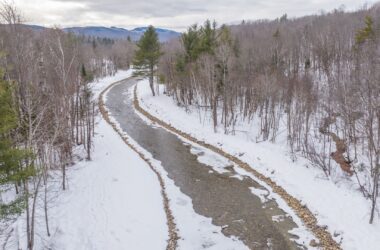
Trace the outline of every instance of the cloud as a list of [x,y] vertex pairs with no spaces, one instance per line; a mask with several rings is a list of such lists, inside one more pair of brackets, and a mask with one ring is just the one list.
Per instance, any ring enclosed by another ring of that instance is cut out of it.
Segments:
[[103,26],[117,26],[129,28],[139,26],[151,24],[158,26],[182,30],[189,25],[202,22],[206,19],[214,19],[219,23],[230,23],[242,20],[271,19],[278,17],[287,12],[289,17],[293,17],[318,13],[321,10],[331,10],[345,4],[347,10],[357,9],[367,2],[370,3],[375,1],[357,0],[335,0],[333,5],[330,0],[239,0],[148,0],[80,0],[76,1],[70,0],[13,0],[25,15],[28,23],[40,24],[49,26],[53,25],[68,26],[102,25]]

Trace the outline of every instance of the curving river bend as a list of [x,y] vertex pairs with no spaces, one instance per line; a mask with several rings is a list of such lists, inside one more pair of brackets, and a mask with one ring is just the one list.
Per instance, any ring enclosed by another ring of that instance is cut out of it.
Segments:
[[[211,218],[214,225],[223,227],[223,233],[227,236],[236,236],[251,249],[274,249],[278,250],[295,249],[305,249],[305,246],[301,246],[292,241],[296,236],[289,234],[289,230],[298,226],[280,209],[275,201],[271,200],[264,202],[251,192],[251,188],[267,190],[249,177],[235,178],[237,174],[232,165],[224,168],[223,174],[212,167],[200,162],[198,158],[203,152],[194,153],[194,147],[185,143],[175,135],[163,129],[149,125],[138,116],[134,110],[132,100],[125,95],[137,81],[135,78],[130,78],[114,86],[108,91],[105,104],[122,129],[141,146],[152,154],[154,158],[160,161],[168,175],[180,189],[184,193],[192,199],[194,210],[199,214]],[[273,221],[273,215],[282,218],[279,222]]]

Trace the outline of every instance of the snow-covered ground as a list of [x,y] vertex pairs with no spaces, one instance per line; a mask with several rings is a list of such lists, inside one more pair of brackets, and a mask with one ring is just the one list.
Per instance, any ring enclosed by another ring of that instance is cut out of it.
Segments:
[[[37,207],[35,249],[90,250],[119,250],[124,249],[139,250],[166,249],[168,237],[168,230],[161,192],[161,188],[156,175],[142,159],[133,151],[129,148],[109,124],[99,114],[97,118],[93,157],[92,161],[80,160],[67,170],[68,187],[66,191],[61,191],[60,178],[60,172],[52,173],[49,189],[49,223],[51,236],[47,238],[42,205],[42,200],[38,202]],[[222,228],[212,225],[211,219],[196,214],[193,209],[191,199],[182,193],[167,176],[159,162],[152,159],[151,155],[134,142],[136,147],[150,159],[164,179],[170,201],[170,208],[173,212],[180,237],[178,241],[179,249],[189,250],[204,249],[226,250],[233,249],[247,249],[238,239],[225,237],[221,232]],[[7,242],[5,249],[13,250],[26,249],[25,218],[23,214],[13,226],[13,232]],[[92,84],[95,99],[108,85],[131,76],[131,71],[120,71],[114,76],[104,78]],[[0,246],[4,246],[5,234],[0,240]]]
[[[68,169],[68,190],[60,192],[60,178],[58,173],[56,184],[53,179],[49,193],[51,197],[49,212],[49,220],[51,236],[47,238],[46,234],[42,208],[39,203],[37,207],[35,249],[65,249],[69,250],[92,249],[158,249],[165,249],[168,236],[165,214],[158,179],[141,158],[127,146],[113,129],[105,120],[97,116],[96,135],[94,139],[94,149],[92,162],[83,160]],[[25,218],[23,214],[15,225],[17,233],[9,239],[6,249],[26,249],[24,230]],[[112,83],[130,76],[131,71],[121,71],[113,77],[107,77],[93,84],[95,97],[106,87]]]
[[52,234],[49,245],[54,249],[125,249],[126,245],[130,249],[164,249],[168,238],[165,212],[163,208],[160,186],[156,176],[139,156],[129,148],[102,118],[97,125],[97,135],[94,142],[95,148],[92,161],[84,161],[77,164],[69,172],[69,190],[63,193],[57,205],[51,212]]
[[[221,128],[219,133],[214,133],[212,123],[209,115],[205,114],[200,115],[196,109],[191,108],[187,111],[182,107],[177,106],[171,97],[162,94],[158,96],[152,97],[147,80],[138,82],[138,96],[142,107],[157,117],[179,129],[199,139],[222,148],[233,155],[238,155],[244,161],[248,163],[257,170],[267,176],[286,189],[289,193],[305,203],[316,216],[320,225],[325,225],[338,242],[342,242],[343,249],[352,250],[356,249],[377,250],[380,245],[380,222],[378,217],[373,225],[368,224],[369,219],[370,203],[357,190],[350,180],[343,179],[333,181],[326,179],[321,171],[313,167],[307,160],[300,157],[294,162],[291,158],[286,143],[276,143],[264,142],[256,143],[254,138],[250,138],[246,133],[241,133],[234,136],[224,134]],[[252,125],[246,124],[245,131],[252,130]],[[164,87],[160,85],[162,93]]]

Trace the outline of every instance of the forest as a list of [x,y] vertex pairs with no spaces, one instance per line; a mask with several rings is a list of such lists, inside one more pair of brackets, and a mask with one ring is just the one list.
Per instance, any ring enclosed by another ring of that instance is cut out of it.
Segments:
[[354,12],[345,12],[343,8],[317,15],[293,19],[289,19],[286,14],[275,20],[243,21],[240,25],[222,26],[208,20],[202,25],[192,25],[179,40],[174,40],[163,46],[164,54],[160,60],[158,78],[165,86],[166,94],[172,96],[177,104],[185,108],[194,107],[201,113],[206,113],[211,120],[215,131],[222,130],[227,134],[236,134],[235,125],[243,122],[256,124],[257,128],[256,142],[267,141],[275,143],[279,134],[286,133],[287,144],[294,161],[299,156],[306,158],[322,171],[327,178],[343,174],[343,178],[351,178],[359,190],[372,204],[371,214],[369,224],[373,222],[377,210],[376,206],[379,193],[380,153],[380,7],[376,5],[370,8],[363,8]]
[[10,224],[24,211],[26,212],[26,229],[28,249],[33,249],[35,233],[35,222],[36,200],[42,193],[46,226],[46,234],[50,236],[49,225],[49,188],[51,176],[60,173],[62,191],[66,189],[66,169],[77,161],[78,151],[83,151],[87,160],[91,160],[92,142],[94,134],[94,120],[97,110],[89,84],[95,80],[108,75],[112,75],[120,68],[128,68],[131,61],[134,46],[130,41],[124,40],[116,41],[91,37],[82,37],[63,32],[59,27],[36,31],[23,24],[23,19],[17,8],[10,4],[3,4],[0,9],[1,24],[0,29],[0,144],[0,165],[1,204],[0,215],[3,221]]

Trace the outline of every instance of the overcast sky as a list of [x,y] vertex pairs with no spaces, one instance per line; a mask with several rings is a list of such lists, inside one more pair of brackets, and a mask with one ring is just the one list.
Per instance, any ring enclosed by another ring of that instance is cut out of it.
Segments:
[[329,11],[344,5],[347,11],[356,9],[361,7],[366,3],[372,3],[376,0],[257,0],[141,0],[80,0],[76,1],[70,0],[13,0],[16,5],[22,12],[27,23],[49,26],[58,25],[62,27],[75,26],[86,26],[90,25],[103,26],[115,26],[127,28],[132,28],[151,24],[157,27],[169,28],[181,31],[192,24],[202,22],[207,19],[215,20],[219,23],[236,23],[242,20],[273,19],[287,13],[289,17],[293,17],[319,13],[322,10]]

